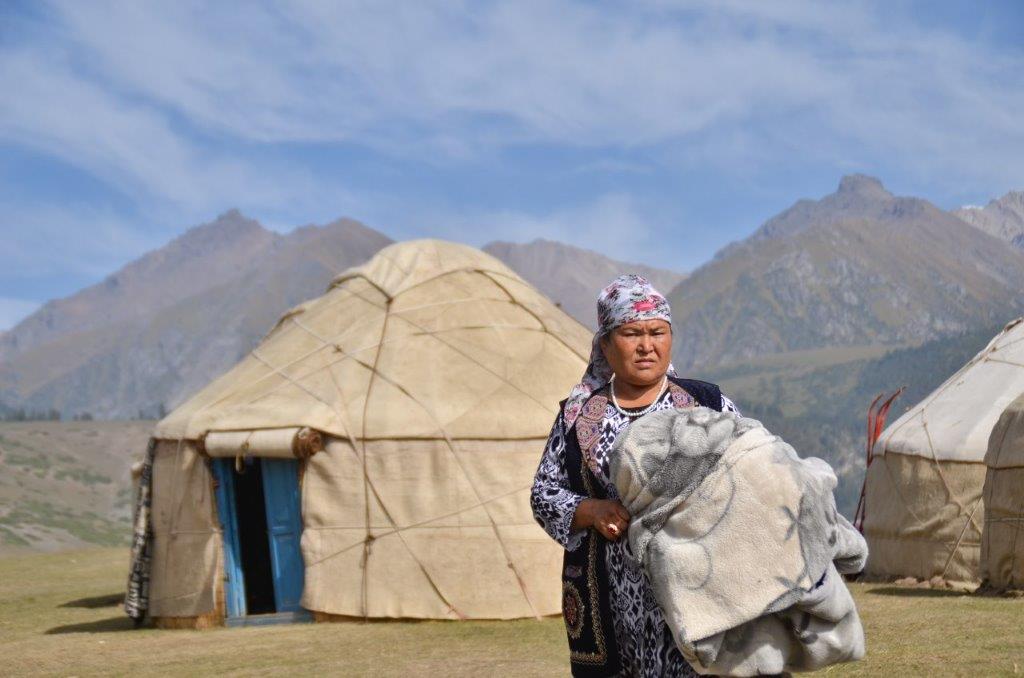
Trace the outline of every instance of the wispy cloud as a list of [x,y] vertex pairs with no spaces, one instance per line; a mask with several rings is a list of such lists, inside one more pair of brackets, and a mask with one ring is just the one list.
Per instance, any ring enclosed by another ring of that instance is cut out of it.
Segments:
[[[165,112],[169,110],[207,131],[256,142],[356,141],[398,153],[438,153],[455,157],[528,142],[591,146],[644,147],[755,124],[762,144],[803,147],[807,153],[848,154],[850,143],[898,155],[921,171],[935,161],[956,161],[961,173],[991,179],[993,155],[1021,170],[1024,160],[1000,141],[1022,139],[1014,114],[1024,103],[1024,90],[1005,86],[1021,64],[1018,60],[944,32],[878,16],[871,6],[808,2],[770,3],[655,3],[635,4],[563,2],[473,3],[299,3],[248,4],[246,12],[207,3],[58,3],[57,9],[72,52],[95,65],[95,81]],[[157,153],[180,165],[181,145],[169,144]],[[140,128],[157,128],[144,107],[135,108]],[[821,130],[810,149],[801,134],[810,129]],[[69,97],[86,96],[72,87]]]
[[[341,215],[387,215],[408,234],[435,211],[447,224],[430,231],[464,240],[542,236],[590,243],[609,254],[641,258],[660,249],[665,219],[655,207],[678,199],[679,172],[738,178],[756,187],[773,177],[820,168],[882,172],[965,197],[1018,187],[1024,180],[1024,88],[1015,85],[1024,66],[1022,53],[969,38],[950,23],[925,25],[889,3],[689,1],[653,0],[637,3],[525,0],[518,2],[251,2],[244,5],[200,2],[89,2],[54,0],[29,13],[6,12],[0,49],[0,89],[13,94],[0,100],[0,142],[83,170],[164,229],[203,221],[232,205],[276,223],[303,223]],[[21,232],[46,218],[77,232],[66,241],[106,238],[113,252],[127,239],[152,240],[152,230],[101,207],[81,211],[54,191],[53,200],[26,199],[9,210],[0,226]],[[481,178],[519,152],[517,173],[573,184],[563,199],[514,188],[515,177]],[[58,245],[46,254],[55,268],[76,250]],[[115,232],[94,229],[109,216],[122,223]],[[28,261],[28,256],[7,253],[5,261]],[[555,166],[553,155],[578,159]],[[641,196],[648,181],[663,184]]]
[[127,260],[138,256],[147,250],[163,244],[159,238],[148,235],[138,224],[126,219],[116,211],[95,208],[88,205],[23,205],[13,202],[0,200],[0,223],[5,231],[4,246],[0,251],[0,269],[8,274],[14,270],[25,276],[38,278],[50,275],[72,273],[79,277],[101,277],[111,272]]
[[0,108],[0,136],[9,142],[37,149],[85,169],[126,194],[145,200],[165,201],[183,209],[208,209],[226,199],[245,197],[247,202],[275,205],[302,194],[308,173],[281,166],[273,176],[265,175],[238,157],[206,148],[200,139],[176,129],[168,112],[123,95],[77,73],[68,55],[52,54],[41,48],[5,53],[0,61],[0,87],[9,92],[17,92],[17,96],[6,97]]

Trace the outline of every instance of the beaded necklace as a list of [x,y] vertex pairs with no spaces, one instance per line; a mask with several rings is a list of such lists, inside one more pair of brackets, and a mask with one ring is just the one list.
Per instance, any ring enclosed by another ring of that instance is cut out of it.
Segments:
[[629,411],[621,407],[616,398],[614,385],[615,375],[613,374],[610,380],[610,393],[613,406],[618,412],[624,416],[631,418],[637,418],[645,415],[653,410],[663,396],[668,385],[668,379],[667,375],[664,376],[660,390],[654,400],[647,406],[641,410],[633,411]]

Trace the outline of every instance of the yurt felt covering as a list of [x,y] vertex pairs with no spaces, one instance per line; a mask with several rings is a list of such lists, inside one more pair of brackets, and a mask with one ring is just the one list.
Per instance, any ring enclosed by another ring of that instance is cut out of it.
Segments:
[[991,435],[986,461],[987,471],[984,488],[985,516],[981,555],[982,577],[987,586],[997,589],[1024,589],[1024,392],[1003,411]]
[[875,577],[913,577],[926,580],[937,577],[954,582],[977,582],[980,577],[979,565],[985,508],[982,494],[986,473],[985,458],[990,435],[1000,414],[1024,389],[1024,322],[1020,319],[1011,322],[976,356],[926,398],[906,412],[883,432],[867,474],[865,532],[870,552],[866,573]]
[[211,480],[197,441],[209,440],[217,456],[230,456],[231,440],[246,440],[245,455],[288,456],[287,436],[302,427],[323,433],[322,450],[303,460],[301,496],[304,529],[301,544],[305,568],[304,608],[330,615],[427,618],[510,618],[559,613],[561,551],[533,521],[528,500],[529,487],[559,402],[582,373],[589,350],[589,332],[497,260],[470,247],[435,241],[415,241],[387,247],[365,265],[336,277],[326,294],[290,310],[251,354],[160,422],[154,476],[154,514],[168,517],[157,532],[151,615],[196,616],[211,611],[221,551]]

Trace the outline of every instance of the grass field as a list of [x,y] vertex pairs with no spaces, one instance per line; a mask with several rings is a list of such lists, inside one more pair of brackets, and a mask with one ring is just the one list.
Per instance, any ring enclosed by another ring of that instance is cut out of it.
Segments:
[[[0,672],[4,675],[269,675],[273,674],[312,675],[559,676],[568,674],[564,633],[560,620],[499,622],[348,623],[186,631],[133,630],[119,606],[127,564],[127,549],[95,549],[84,551],[0,558]],[[853,588],[868,634],[868,658],[860,663],[835,667],[815,675],[842,676],[976,676],[1024,674],[1024,600],[986,598],[920,589],[902,589],[887,585],[853,584]]]
[[153,423],[145,421],[115,422],[81,421],[26,421],[22,422],[0,422],[0,557],[13,554],[126,544],[131,534],[130,522],[132,495],[130,468],[132,461],[143,457]]

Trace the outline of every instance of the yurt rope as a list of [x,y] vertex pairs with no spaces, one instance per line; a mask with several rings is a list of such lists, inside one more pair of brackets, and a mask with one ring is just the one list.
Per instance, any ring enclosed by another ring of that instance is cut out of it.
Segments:
[[[175,451],[175,460],[173,478],[169,497],[178,498],[178,485],[179,477],[182,473],[181,466],[181,452],[184,441],[179,437]],[[177,515],[177,509],[170,512],[169,534],[173,537],[176,533]],[[162,572],[170,572],[169,561],[173,549],[167,548],[163,552],[164,562],[162,568]],[[156,453],[154,456],[154,471],[156,466]],[[153,599],[151,595],[150,602],[151,608]]]
[[516,299],[505,286],[498,282],[490,272],[482,271],[483,275],[489,278],[508,296],[510,303],[521,308],[529,314],[553,337],[565,346],[571,352],[577,355],[585,361],[589,358],[587,355],[580,354],[577,350],[556,334],[551,333],[550,330],[536,313]]
[[946,492],[947,500],[957,506],[959,516],[967,511],[967,507],[958,501],[954,496],[951,486],[942,470],[942,467],[936,455],[933,442],[927,420],[925,419],[924,412],[922,412],[922,425],[929,448],[932,463],[939,478]]
[[[891,486],[899,498],[902,505],[919,524],[925,523],[913,510],[911,503],[909,503],[901,490],[901,484],[894,475],[889,463],[889,454],[887,449],[883,446],[883,454],[880,459],[882,461]],[[876,458],[872,463],[878,463],[879,459]]]
[[[1013,541],[1010,551],[1011,556],[1010,563],[1010,573],[1016,572],[1017,548],[1018,539],[1024,527],[1024,492],[1020,492],[1020,503],[1017,508],[1017,519],[1003,519],[998,522],[1017,522],[1017,528],[1014,530]],[[996,458],[993,462],[995,468],[999,468],[999,464],[1005,446],[1006,438],[1010,430],[1010,425],[1003,428],[1002,435],[997,448],[998,452]],[[994,477],[993,482],[992,494],[995,494]],[[997,522],[997,520],[989,520],[986,522]]]
[[[522,492],[527,492],[531,489],[529,485],[511,490],[489,498],[479,503],[470,505],[451,512],[399,527],[392,520],[391,529],[374,533],[375,540],[400,533],[409,530],[426,526],[438,521],[458,516],[472,510]],[[320,564],[337,556],[348,552],[355,548],[361,548],[364,542],[360,541],[332,552],[307,564],[311,567]],[[318,526],[316,530],[351,529],[347,526]],[[505,524],[506,527],[533,527],[536,523]],[[360,458],[358,452],[352,446],[348,447],[359,461]],[[375,497],[380,501],[379,495],[375,493]],[[371,481],[371,489],[375,489]]]
[[1024,368],[1024,364],[1013,361],[1006,360],[999,358],[992,358],[990,357],[986,359],[989,362],[999,363]]
[[[975,502],[956,541],[953,546],[945,563],[942,571],[939,576],[944,578],[953,559],[957,553],[968,528],[972,522],[974,514],[979,506],[983,503],[980,496]],[[979,527],[979,533],[981,532]]]
[[[448,432],[432,410],[416,398],[404,387],[380,374],[377,369],[376,357],[371,375],[371,385],[376,377],[382,378],[404,394],[409,400],[417,405],[432,419],[445,440],[449,453],[462,473],[477,502],[481,504],[489,521],[496,540],[501,548],[507,564],[513,573],[524,597],[535,617],[539,618],[539,614],[528,591],[523,578],[512,558],[507,546],[487,505],[477,491],[475,485],[458,454]],[[497,373],[458,347],[446,341],[429,330],[408,318],[396,316],[422,332],[425,336],[429,336],[481,368],[502,380],[526,397],[544,407],[530,394],[513,384],[508,384],[506,376]],[[366,419],[364,410],[363,429],[363,443],[365,446],[365,431]],[[386,313],[385,327],[392,314]],[[369,404],[369,389],[364,408]],[[382,344],[384,332],[382,328]],[[382,351],[378,350],[378,357]]]
[[[999,346],[999,339],[1004,336],[1008,329],[1015,326],[1018,322],[1011,322],[977,354],[952,375],[923,401],[917,406],[921,409],[919,415],[924,421],[924,412],[931,403],[959,381],[960,377],[976,364],[987,359],[992,352],[1013,344],[1024,339],[1012,341],[1003,346]],[[914,419],[910,418],[900,424],[887,436],[883,445],[883,452],[888,452],[888,442],[903,428]],[[934,459],[934,450],[932,452]]]
[[[394,299],[372,281],[364,278],[370,284],[377,288],[386,299],[380,338],[377,344],[350,351],[343,349],[338,342],[351,331],[373,321],[368,319],[354,322],[332,339],[321,336],[299,318],[300,312],[287,316],[294,326],[320,342],[320,346],[279,366],[275,365],[256,348],[250,354],[272,371],[243,386],[239,386],[206,406],[222,403],[243,388],[248,388],[276,373],[284,382],[272,388],[272,392],[290,383],[344,418],[344,414],[335,410],[336,406],[301,382],[327,368],[339,396],[340,390],[331,368],[337,363],[351,359],[368,369],[370,374],[362,421],[361,454],[352,449],[362,466],[364,482],[364,518],[366,534],[363,544],[362,606],[365,618],[369,616],[367,567],[372,541],[377,537],[395,534],[401,541],[440,599],[458,616],[464,616],[444,595],[402,534],[404,530],[438,520],[447,516],[436,517],[413,525],[399,527],[368,472],[366,424],[371,391],[377,378],[383,379],[399,390],[433,420],[443,438],[447,450],[473,494],[475,503],[452,514],[457,515],[473,508],[483,508],[494,535],[527,603],[535,616],[540,616],[489,508],[489,504],[497,499],[527,489],[520,488],[503,495],[486,500],[481,497],[456,449],[454,442],[433,411],[414,397],[410,392],[378,371],[378,364],[384,345],[390,342],[385,338],[391,317],[400,318],[415,328],[495,377],[544,409],[548,409],[543,403],[517,385],[508,381],[508,375],[499,374],[471,355],[439,336],[444,330],[432,331],[404,316],[415,310],[435,306],[447,306],[479,300],[470,298],[427,304],[395,311],[391,310]],[[291,376],[285,370],[327,348],[331,348],[342,354],[337,360],[326,361],[308,374],[300,376]],[[514,298],[509,291],[486,271],[475,269],[460,269],[485,274],[508,298],[508,303],[521,308],[537,321],[542,330],[572,350],[564,340],[551,333],[537,314]],[[372,536],[369,511],[371,493],[394,530]],[[355,354],[376,348],[372,365],[357,358]],[[377,308],[381,308],[379,304],[349,290],[345,290],[349,298],[356,297]],[[527,331],[534,327],[502,326]],[[318,315],[332,304],[314,310]],[[479,329],[495,329],[492,324]],[[264,392],[252,400],[268,395]],[[352,430],[342,421],[347,431]]]
[[[390,342],[386,340],[353,350],[346,350],[338,343],[349,331],[370,321],[357,322],[333,338],[323,337],[299,320],[299,315],[287,318],[295,325],[321,342],[320,346],[280,366],[274,365],[255,349],[250,352],[252,356],[269,368],[272,372],[257,379],[247,386],[255,385],[274,374],[284,377],[285,382],[256,397],[261,398],[282,388],[289,383],[296,383],[319,373],[324,369],[350,358],[371,371],[372,365],[356,357],[360,353],[374,349]],[[326,348],[331,348],[342,355],[338,359],[329,361],[305,374],[295,377],[289,375],[283,370],[298,364]],[[428,304],[390,313],[400,317],[404,314],[422,308],[475,301],[466,299],[445,303]],[[529,331],[547,332],[542,323],[542,329],[510,325],[478,327],[478,329],[489,329],[502,328]],[[229,398],[244,387],[240,386],[211,403],[208,407],[215,405]],[[334,406],[308,389],[299,385],[304,391],[329,408]],[[422,334],[437,335],[445,330],[433,331],[421,328],[406,318],[402,318],[422,330]],[[529,313],[534,314],[519,303],[512,301],[511,305],[522,307]],[[459,327],[454,330],[477,329],[473,327]],[[532,396],[520,390],[527,398]],[[391,341],[398,341],[406,337],[402,337]]]
[[[243,388],[249,388],[274,374],[285,377],[287,381],[293,382],[297,379],[304,379],[317,373],[321,368],[300,377],[293,378],[286,374],[284,370],[304,361],[326,348],[333,348],[352,358],[369,369],[369,364],[356,358],[356,354],[379,347],[379,343],[351,351],[346,351],[337,343],[349,333],[373,321],[368,318],[356,321],[332,338],[326,338],[311,329],[298,318],[310,310],[306,309],[302,313],[286,314],[281,321],[288,320],[307,333],[320,341],[321,345],[279,366],[274,365],[253,349],[250,354],[271,369],[271,373],[261,376],[251,383],[239,386],[211,402],[206,407],[212,407],[230,398]],[[349,290],[343,290],[347,296],[312,311],[319,315],[350,298],[357,298],[373,307],[384,310],[386,314],[399,316],[421,309],[442,306],[447,306],[480,301],[471,297],[443,302],[435,302],[407,308],[392,312],[388,309],[391,298],[387,292],[363,276],[354,276],[361,278],[376,289],[388,300],[384,306],[356,292]],[[455,273],[469,271],[480,273],[492,281],[508,298],[506,303],[521,308],[535,319],[544,331],[550,334],[549,330],[536,313],[515,299],[511,293],[487,271],[467,268],[449,272],[429,279],[402,291],[404,292],[441,277]],[[307,389],[302,389],[328,407],[332,405]],[[555,335],[551,335],[574,353],[578,353],[562,339]],[[282,386],[278,386],[269,391],[270,394]],[[522,327],[517,329],[528,330],[533,328]],[[427,333],[433,333],[427,330],[422,330]],[[327,366],[335,363],[330,361]]]
[[[515,564],[491,512],[477,491],[476,487],[456,450],[453,442],[445,428],[431,409],[422,403],[400,384],[387,380],[421,408],[433,420],[446,443],[448,450],[461,471],[477,502],[482,504],[496,539],[501,548],[507,564],[513,573],[524,597],[536,618],[541,618],[527,588],[524,579]],[[482,369],[497,377],[539,405],[544,406],[532,396],[513,384],[508,384],[506,377],[497,373],[460,349],[407,318],[401,319],[424,332],[424,335],[429,336],[477,365]],[[380,376],[375,369],[373,376]]]
[[[368,473],[366,439],[366,426],[368,409],[374,381],[378,374],[378,364],[382,351],[382,346],[391,314],[390,309],[394,298],[378,287],[387,300],[384,310],[384,317],[367,388],[362,419],[361,451],[364,485],[364,505],[365,533],[362,569],[362,605],[365,619],[369,618],[368,603],[368,564],[371,544],[375,537],[371,533],[369,510],[369,492],[371,488],[386,517],[395,526],[396,522],[387,509],[376,487],[372,485]],[[446,597],[425,566],[416,555],[401,533],[397,533],[398,537],[402,542],[410,556],[419,567],[437,595],[460,618],[466,618]],[[324,344],[329,345],[324,340],[302,325],[298,325]],[[332,342],[336,349],[343,351],[340,346]]]
[[[1010,569],[1011,573],[1017,572],[1017,557],[1020,552],[1017,545],[1019,539],[1021,534],[1024,529],[1024,492],[1019,492],[1020,498],[1017,509],[1017,518],[1012,520],[1018,523],[1015,531],[1011,553]],[[1018,582],[1023,585],[1024,582]]]
[[[368,382],[361,422],[361,452],[362,472],[364,483],[364,505],[365,537],[363,543],[361,596],[364,619],[368,619],[369,615],[368,606],[368,569],[371,543],[373,538],[371,531],[369,507],[369,497],[370,483],[367,459],[366,431],[368,410],[379,361],[382,352],[380,343],[384,341],[390,316],[389,312],[392,300],[388,296],[381,326],[381,330]],[[406,545],[413,558],[424,572],[432,586],[450,608],[454,610],[454,606],[441,594],[439,588],[427,572],[423,565]],[[381,501],[382,509],[390,522],[394,522]],[[377,495],[376,487],[373,494]]]
[[[396,527],[395,533],[401,531],[396,526],[396,522],[387,510],[380,492],[369,478],[366,463],[365,435],[362,439],[362,454],[356,451],[351,428],[343,409],[339,409],[338,415],[347,437],[348,447],[363,468],[364,488],[364,505],[365,535],[362,541],[349,547],[338,550],[309,564],[312,567],[353,548],[361,546],[364,550],[362,567],[363,573],[361,584],[362,605],[364,613],[364,619],[368,619],[367,577],[367,565],[369,554],[369,544],[378,538],[391,534],[392,532],[372,535],[369,514],[369,494],[368,490],[372,490],[374,496],[392,527]],[[434,591],[456,616],[462,619],[467,618],[445,596],[422,561],[418,558],[402,535],[397,536]],[[341,390],[333,371],[328,366],[327,370],[338,395],[341,400]],[[364,405],[364,432],[365,428],[365,403]]]
[[[297,382],[347,359],[351,358],[371,371],[371,375],[377,375],[376,360],[371,364],[354,357],[356,353],[376,347],[379,353],[381,347],[390,343],[382,337],[378,343],[355,351],[347,351],[336,344],[337,339],[327,339],[306,326],[297,322],[297,318],[292,318],[297,325],[311,336],[321,342],[322,346],[308,353],[309,357],[328,345],[333,348],[342,355],[336,360],[330,361],[307,374],[297,377],[293,377],[269,362],[254,350],[253,355],[271,369],[288,381],[294,383],[316,399],[332,409],[333,405]],[[494,376],[504,381],[515,390],[544,409],[548,409],[547,405],[538,400],[531,394],[514,384],[507,382],[507,375],[500,374],[450,342],[446,341],[439,336],[443,332],[436,332],[428,329],[408,318],[402,317],[403,312],[411,309],[406,309],[401,312],[387,313],[386,317],[398,317],[419,331],[422,336],[428,336],[438,341],[457,354]],[[386,380],[392,385],[398,387],[397,383],[391,380]],[[298,361],[293,361],[284,367],[292,366]],[[516,328],[526,330],[532,328]],[[264,393],[257,397],[265,397]],[[528,313],[533,313],[523,307]],[[422,403],[416,403],[422,407]]]
[[[350,325],[335,338],[333,342],[327,342],[321,338],[322,345],[310,351],[287,362],[279,367],[273,365],[259,354],[258,349],[254,349],[249,353],[266,366],[271,368],[271,372],[258,378],[251,382],[240,384],[206,405],[203,409],[209,409],[233,397],[241,390],[252,387],[276,373],[291,380],[282,370],[304,361],[329,346],[333,346],[348,333],[357,329],[364,324],[368,324],[372,320],[364,319],[355,322]],[[285,316],[299,327],[308,331],[297,319],[300,314]],[[363,300],[372,306],[383,308],[378,305],[350,291],[346,291],[349,295]],[[355,352],[372,349],[372,345]],[[315,394],[309,394],[322,402],[321,398]],[[326,309],[317,309],[317,312],[322,312]]]
[[[922,424],[928,443],[934,468],[946,492],[947,500],[957,506],[959,516],[963,516],[968,508],[955,499],[954,494],[951,487],[942,471],[942,467],[936,455],[928,424],[924,417],[924,411],[922,411]],[[944,578],[952,561],[958,552],[968,529],[973,523],[980,536],[983,527],[974,522],[973,518],[978,507],[983,502],[980,494],[967,515],[962,528],[956,540],[953,544],[939,577]]]
[[[929,405],[955,384],[957,383],[961,375],[974,365],[987,360],[993,360],[989,355],[1000,348],[998,344],[999,340],[1010,326],[1009,324],[1001,334],[991,340],[987,346],[950,377],[920,405],[920,411],[917,416],[925,433],[933,465],[949,499],[953,500],[954,496],[950,486],[942,471],[941,466],[937,458],[925,415]],[[970,512],[943,568],[943,575],[945,574],[960,546],[968,528],[973,521],[978,502],[976,501]],[[893,476],[889,464],[885,463],[886,472],[889,477],[891,486],[899,496],[903,506],[920,526],[926,523],[913,510],[900,490],[900,484]],[[914,416],[900,423],[883,441],[883,456],[887,458],[891,454],[888,449],[889,441],[903,428],[914,422]],[[954,500],[960,515],[963,515],[967,508]],[[974,524],[980,534],[982,530],[981,526]]]

